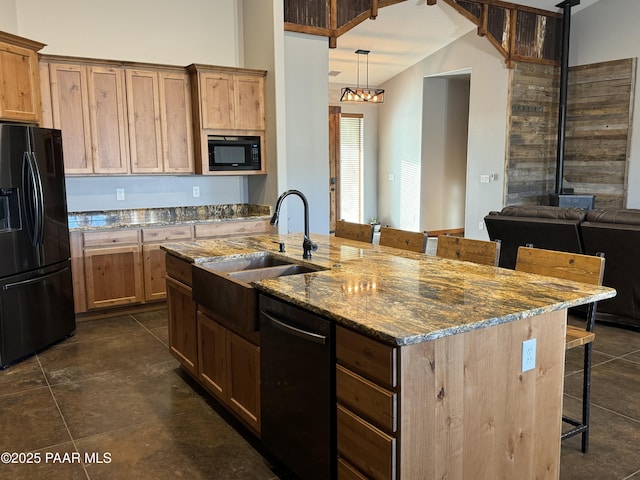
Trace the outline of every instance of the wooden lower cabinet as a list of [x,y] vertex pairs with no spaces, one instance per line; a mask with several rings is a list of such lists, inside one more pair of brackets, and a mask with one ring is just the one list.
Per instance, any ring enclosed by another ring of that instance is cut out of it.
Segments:
[[144,286],[144,300],[148,302],[158,300],[166,299],[166,285],[165,256],[165,252],[160,248],[160,244],[146,244],[142,246],[143,258]]
[[191,287],[171,277],[170,269],[166,278],[167,288],[167,302],[169,345],[171,354],[178,359],[184,368],[195,377],[198,373],[197,325],[196,320],[196,305],[192,299]]
[[197,314],[198,350],[198,379],[204,387],[225,404],[242,420],[258,434],[260,430],[260,358],[259,347],[231,331],[216,321],[201,310]]
[[86,249],[84,253],[87,296],[87,307],[91,309],[139,303],[143,301],[141,250],[138,245]]

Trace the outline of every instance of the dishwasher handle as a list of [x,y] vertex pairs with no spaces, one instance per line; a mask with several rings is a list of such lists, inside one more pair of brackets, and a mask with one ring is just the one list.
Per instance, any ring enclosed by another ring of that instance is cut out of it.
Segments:
[[276,318],[268,312],[261,310],[261,314],[271,321],[275,327],[287,333],[309,341],[323,345],[327,343],[327,336],[307,331],[290,325],[283,321]]

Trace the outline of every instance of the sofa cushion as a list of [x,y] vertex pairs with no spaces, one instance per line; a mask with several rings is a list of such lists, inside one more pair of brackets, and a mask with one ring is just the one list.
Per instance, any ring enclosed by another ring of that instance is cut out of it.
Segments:
[[528,206],[509,206],[505,207],[501,210],[500,215],[520,217],[531,217],[564,220],[571,220],[582,221],[585,217],[585,211],[579,208],[550,206]]
[[592,209],[586,216],[586,221],[600,223],[622,224],[633,225],[640,225],[640,209]]

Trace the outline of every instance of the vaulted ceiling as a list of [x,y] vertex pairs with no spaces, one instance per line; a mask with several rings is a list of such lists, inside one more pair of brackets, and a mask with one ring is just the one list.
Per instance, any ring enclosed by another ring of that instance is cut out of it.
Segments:
[[[478,29],[475,25],[442,0],[437,1],[435,5],[426,5],[426,0],[406,0],[379,9],[376,20],[367,19],[337,38],[336,48],[329,49],[329,81],[333,83],[348,84],[355,84],[357,80],[357,56],[354,50],[361,49],[370,50],[368,76],[369,86],[377,86],[469,32]],[[558,13],[563,11],[555,6],[561,0],[512,0],[513,2]],[[365,58],[360,58],[360,86],[366,82]],[[573,14],[599,0],[581,0],[581,4],[572,8]]]

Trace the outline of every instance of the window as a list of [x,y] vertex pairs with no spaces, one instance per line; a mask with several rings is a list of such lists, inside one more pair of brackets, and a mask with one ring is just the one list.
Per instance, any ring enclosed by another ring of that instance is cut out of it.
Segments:
[[358,223],[362,222],[363,209],[362,202],[363,127],[363,114],[342,114],[340,120],[340,194],[339,219]]

